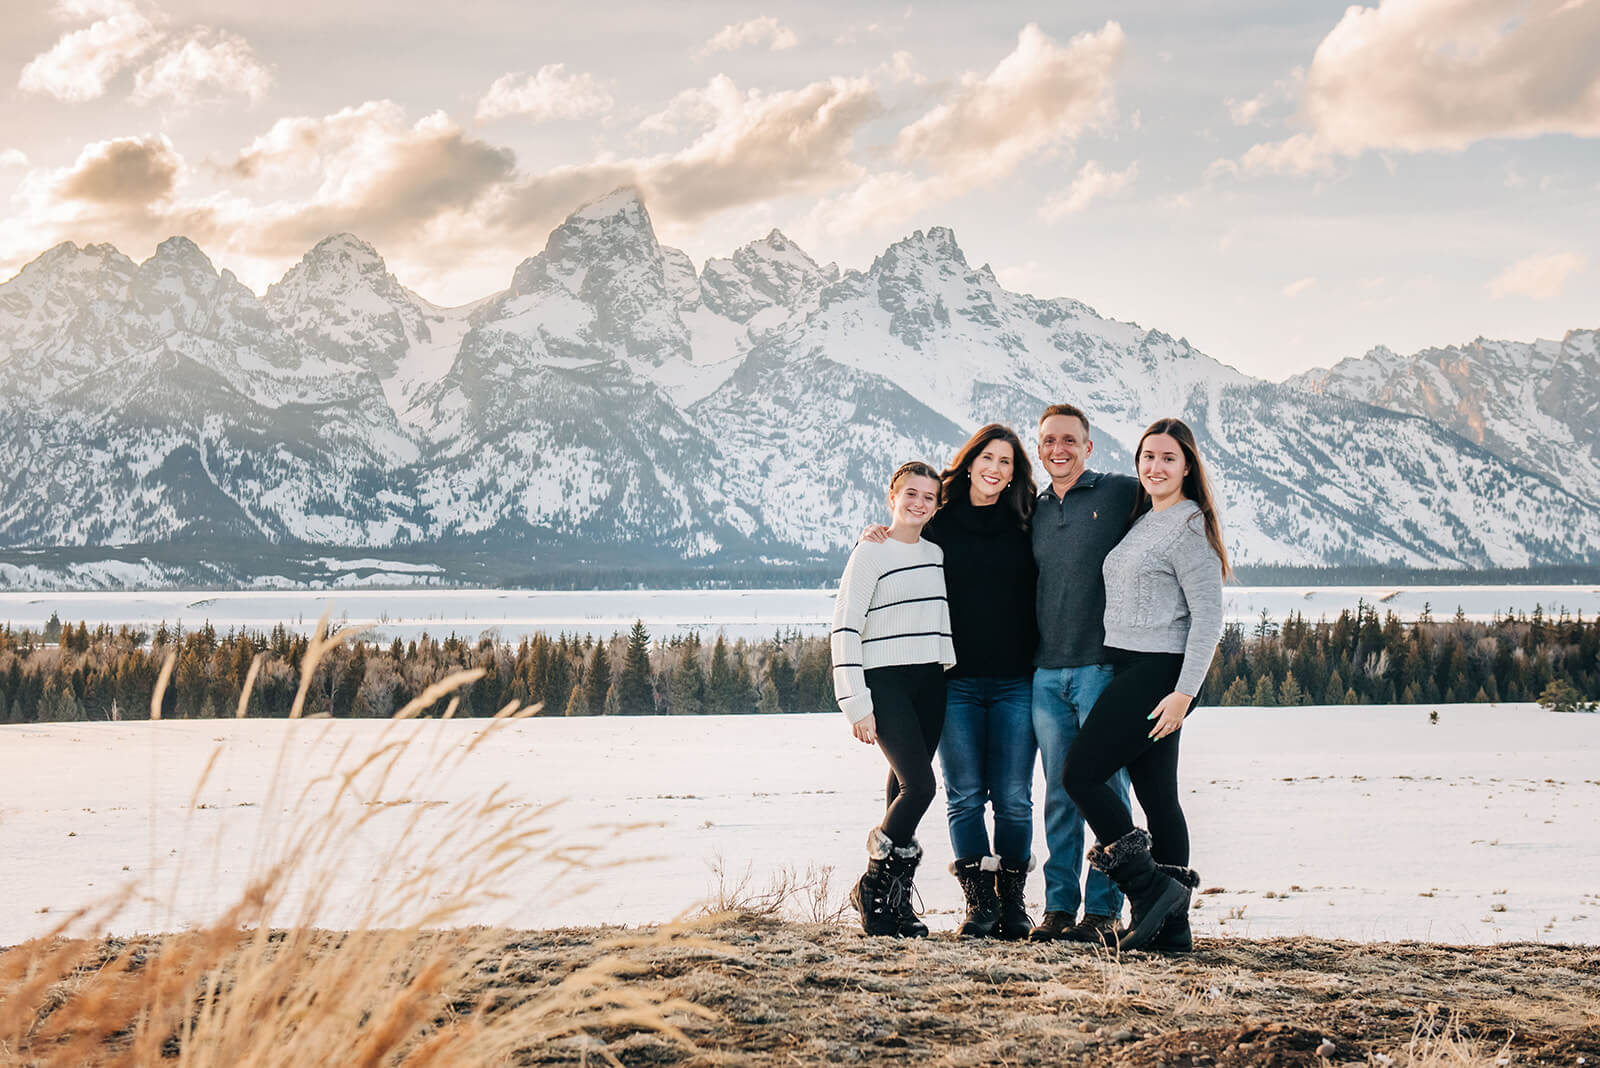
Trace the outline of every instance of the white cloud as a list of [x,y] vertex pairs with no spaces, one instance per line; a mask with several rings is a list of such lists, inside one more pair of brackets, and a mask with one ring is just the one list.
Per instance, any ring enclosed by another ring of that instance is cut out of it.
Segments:
[[180,105],[227,94],[240,94],[255,102],[264,95],[272,81],[272,74],[256,57],[247,41],[232,33],[202,27],[191,32],[178,45],[166,49],[151,63],[138,72],[130,101],[142,105],[164,99]]
[[937,204],[1009,174],[1031,155],[1064,143],[1090,125],[1114,116],[1113,72],[1123,50],[1124,36],[1119,24],[1110,21],[1097,32],[1080,34],[1062,47],[1031,23],[1020,32],[1017,47],[987,75],[967,74],[942,102],[899,132],[892,149],[905,168],[866,175],[857,187],[817,204],[798,228],[808,234],[853,234],[864,228],[882,229],[896,226]]
[[26,154],[17,149],[6,149],[0,152],[0,169],[23,168],[28,166],[29,160]]
[[1290,299],[1296,298],[1314,286],[1317,280],[1313,277],[1304,277],[1283,287],[1282,292],[1283,296]]
[[130,100],[139,105],[164,100],[182,107],[217,95],[240,94],[258,101],[271,84],[271,72],[256,58],[249,44],[239,35],[198,25],[175,37],[157,26],[167,20],[159,12],[145,13],[131,0],[62,0],[55,13],[68,20],[96,19],[89,26],[64,34],[51,49],[30,61],[23,69],[17,85],[25,91],[50,95],[67,102],[83,102],[103,97],[114,77],[152,54],[156,56],[137,72]]
[[707,42],[702,51],[705,55],[747,47],[764,47],[770,51],[780,51],[795,47],[799,42],[795,32],[771,16],[763,16],[735,24],[726,25]]
[[1055,223],[1086,208],[1090,203],[1099,198],[1116,194],[1131,184],[1137,176],[1137,162],[1122,171],[1107,172],[1096,160],[1084,164],[1067,190],[1051,193],[1038,213],[1046,222]]
[[1023,160],[1049,145],[1073,136],[1091,123],[1108,119],[1114,114],[1113,72],[1124,48],[1124,33],[1116,22],[1108,22],[1100,31],[1077,35],[1065,46],[1057,44],[1033,23],[1021,30],[1016,48],[986,76],[966,75],[948,99],[898,133],[894,150],[901,160],[927,163],[977,182],[1008,174]]
[[520,72],[504,74],[494,82],[477,106],[476,118],[481,121],[513,116],[523,116],[539,121],[560,119],[573,120],[600,116],[609,112],[614,103],[612,95],[593,75],[586,73],[567,74],[563,63],[544,65],[532,75]]
[[682,221],[699,218],[730,206],[799,193],[815,193],[857,180],[864,171],[852,158],[855,133],[882,111],[874,85],[867,78],[832,78],[794,90],[770,93],[741,92],[731,79],[719,74],[703,89],[680,94],[663,114],[646,121],[660,130],[693,120],[706,127],[693,143],[678,152],[635,161],[639,185],[651,195],[653,207]]
[[101,16],[90,26],[64,34],[49,50],[32,59],[23,68],[17,86],[24,91],[45,94],[67,102],[81,102],[99,98],[116,75],[158,44],[164,34],[128,1],[109,0],[105,2],[62,5],[57,12],[69,18]]
[[[1330,170],[1335,162],[1335,150],[1325,139],[1309,134],[1300,133],[1280,142],[1258,144],[1249,148],[1231,170],[1252,174],[1303,174]],[[1218,173],[1224,170],[1212,164]]]
[[1594,42],[1600,38],[1600,3],[1540,0],[1384,0],[1375,7],[1351,6],[1317,48],[1301,92],[1299,118],[1309,130],[1281,142],[1254,146],[1240,161],[1243,172],[1303,173],[1327,168],[1338,157],[1355,157],[1368,150],[1458,151],[1487,138],[1528,138],[1556,132],[1582,137],[1600,137],[1600,65],[1594,62]]
[[1519,296],[1535,300],[1549,300],[1560,295],[1568,278],[1586,267],[1586,257],[1572,252],[1558,252],[1527,257],[1510,265],[1486,285],[1487,291],[1495,298]]
[[1266,94],[1262,93],[1246,101],[1237,101],[1230,98],[1226,101],[1231,119],[1235,125],[1247,125],[1255,121],[1267,102]]

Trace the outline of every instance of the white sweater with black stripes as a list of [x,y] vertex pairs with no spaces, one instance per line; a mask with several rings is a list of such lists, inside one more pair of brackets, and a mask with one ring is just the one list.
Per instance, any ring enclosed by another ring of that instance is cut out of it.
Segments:
[[834,687],[839,706],[852,724],[873,713],[873,701],[864,679],[864,670],[895,665],[937,663],[947,669],[956,663],[944,581],[942,548],[924,538],[909,544],[891,538],[881,543],[862,541],[855,547],[844,569],[834,607],[831,637]]

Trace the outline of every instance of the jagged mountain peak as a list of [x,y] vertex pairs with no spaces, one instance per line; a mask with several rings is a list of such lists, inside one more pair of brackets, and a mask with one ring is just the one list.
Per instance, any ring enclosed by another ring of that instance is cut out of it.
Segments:
[[638,189],[631,186],[621,186],[602,196],[583,204],[569,215],[566,221],[570,223],[577,221],[606,221],[621,220],[629,225],[650,227],[649,215]]
[[213,276],[218,273],[212,261],[194,241],[184,235],[174,235],[162,241],[145,265],[154,262],[159,264],[170,263],[199,266],[203,265],[204,269]]
[[62,241],[26,264],[6,285],[28,279],[41,279],[65,274],[76,275],[92,273],[108,268],[114,268],[130,273],[137,265],[110,243],[95,243],[80,247],[72,241]]
[[381,265],[383,260],[373,245],[361,238],[348,232],[340,232],[324,238],[315,245],[308,255],[313,256],[327,256],[334,255],[347,256],[360,261],[375,261]]
[[912,256],[922,259],[954,262],[964,269],[968,269],[968,263],[952,229],[942,226],[934,226],[925,231],[919,229],[889,247],[884,256],[893,255],[897,257]]
[[363,291],[386,303],[398,302],[408,304],[416,300],[388,270],[384,259],[371,244],[350,233],[339,233],[321,240],[287,271],[280,281],[269,286],[264,300],[277,316],[291,314],[294,307],[307,300],[326,300],[331,297],[347,296],[353,290]]

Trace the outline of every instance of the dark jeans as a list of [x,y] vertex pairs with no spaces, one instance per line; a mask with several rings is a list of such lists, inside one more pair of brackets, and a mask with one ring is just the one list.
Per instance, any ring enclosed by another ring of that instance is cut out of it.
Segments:
[[940,664],[915,664],[869,669],[864,672],[865,682],[872,695],[878,744],[891,766],[886,788],[886,812],[881,828],[896,846],[910,846],[920,820],[934,799],[936,787],[932,763],[942,730],[945,712],[945,680]]
[[1181,670],[1183,655],[1107,649],[1115,674],[1081,727],[1068,753],[1063,774],[1064,786],[1100,842],[1108,845],[1134,829],[1130,808],[1105,782],[1117,769],[1126,767],[1134,793],[1148,820],[1154,858],[1160,863],[1188,866],[1190,851],[1188,828],[1180,805],[1177,771],[1182,728],[1157,741],[1147,736],[1155,723],[1147,717],[1174,688]]
[[945,785],[950,838],[956,859],[978,859],[991,853],[985,811],[992,806],[994,823],[993,850],[1010,868],[1025,868],[1031,855],[1032,825],[1031,792],[1036,749],[1032,718],[1032,675],[1001,677],[965,677],[946,680],[945,725],[938,749]]

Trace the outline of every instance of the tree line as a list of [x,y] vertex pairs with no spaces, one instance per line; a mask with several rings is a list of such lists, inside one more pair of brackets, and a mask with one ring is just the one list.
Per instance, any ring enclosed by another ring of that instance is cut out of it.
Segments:
[[[386,718],[438,680],[457,671],[480,668],[484,675],[460,693],[456,715],[491,716],[511,702],[540,705],[544,716],[831,712],[835,709],[828,638],[783,632],[756,642],[687,634],[653,642],[642,621],[609,638],[533,635],[513,644],[486,637],[347,642],[325,655],[316,666],[304,711],[317,716]],[[1228,705],[1370,704],[1541,701],[1553,707],[1584,709],[1600,696],[1600,621],[1510,612],[1486,622],[1434,618],[1429,610],[1410,623],[1363,603],[1331,620],[1310,621],[1295,613],[1279,624],[1264,614],[1254,625],[1228,624],[1201,694],[1201,703]],[[252,661],[262,660],[244,715],[286,718],[292,707],[310,640],[279,625],[269,633],[160,626],[153,632],[60,622],[53,617],[42,633],[0,627],[0,722],[16,723],[146,719],[161,666],[176,656],[160,715],[185,719],[235,716]]]

